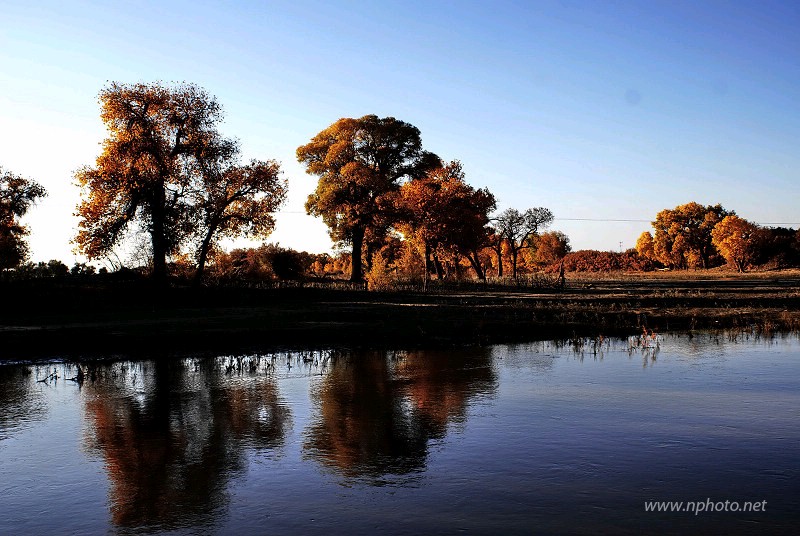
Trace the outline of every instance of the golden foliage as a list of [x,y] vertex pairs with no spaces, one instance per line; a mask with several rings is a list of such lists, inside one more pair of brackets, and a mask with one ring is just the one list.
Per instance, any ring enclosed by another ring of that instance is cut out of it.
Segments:
[[649,232],[643,232],[637,240],[635,248],[638,254],[645,259],[656,260],[656,255],[654,247],[654,240],[652,234]]
[[254,160],[246,165],[227,164],[205,172],[202,176],[202,188],[195,192],[194,205],[199,211],[202,224],[199,230],[202,234],[198,254],[198,268],[197,277],[201,276],[209,250],[213,249],[218,239],[245,236],[265,239],[275,228],[275,220],[272,214],[282,205],[286,198],[288,186],[285,180],[280,179],[281,172],[279,163],[273,160],[264,162]]
[[548,231],[532,238],[532,247],[526,251],[531,252],[530,259],[524,259],[532,265],[539,267],[543,267],[548,266],[559,261],[563,258],[572,250],[567,235],[560,231]]
[[424,177],[412,180],[402,186],[397,206],[403,215],[403,223],[399,226],[402,232],[420,244],[426,264],[428,252],[436,254],[454,256],[454,268],[458,269],[458,257],[464,256],[469,259],[478,277],[482,279],[484,275],[478,253],[489,243],[489,215],[496,205],[494,196],[486,189],[475,189],[466,183],[461,163],[456,160],[431,171]]
[[734,265],[739,272],[744,272],[756,253],[758,230],[758,226],[746,220],[735,215],[728,215],[713,228],[712,239],[714,245],[729,264]]
[[366,279],[369,290],[385,290],[390,287],[393,280],[393,271],[389,264],[388,260],[381,250],[373,256],[370,268],[366,273]]
[[676,207],[672,210],[666,209],[659,212],[652,224],[656,232],[653,241],[654,254],[657,260],[666,266],[673,268],[701,267],[705,268],[709,267],[716,252],[712,243],[711,234],[715,225],[730,213],[720,205],[704,206],[693,201]]
[[317,188],[308,198],[305,208],[309,214],[321,217],[328,227],[332,240],[352,245],[352,280],[361,280],[361,261],[364,238],[369,232],[380,235],[376,230],[388,228],[388,224],[396,218],[394,212],[394,199],[402,181],[421,176],[440,162],[437,156],[422,150],[420,131],[414,126],[391,117],[379,118],[373,114],[358,118],[342,118],[313,137],[309,143],[296,149],[298,161],[304,164],[308,173],[319,177]]
[[100,92],[101,118],[109,132],[94,168],[85,167],[74,175],[83,192],[83,200],[78,207],[79,231],[74,241],[79,251],[91,259],[102,257],[110,251],[133,221],[140,221],[152,236],[154,270],[159,276],[164,274],[166,255],[177,252],[190,227],[184,216],[188,212],[184,192],[190,188],[198,157],[209,151],[218,136],[214,126],[221,118],[221,109],[217,102],[197,86],[186,84],[170,88],[161,84],[126,84],[112,83]]
[[109,133],[94,167],[84,167],[74,176],[83,193],[83,199],[78,207],[79,229],[74,242],[80,252],[93,259],[107,255],[134,223],[139,223],[151,236],[154,276],[161,278],[166,274],[166,256],[178,253],[184,245],[196,247],[200,274],[208,253],[218,238],[245,235],[264,237],[275,227],[271,214],[286,198],[286,182],[279,180],[280,166],[274,161],[255,161],[243,166],[238,165],[239,148],[236,142],[223,138],[215,128],[222,118],[221,107],[214,98],[195,85],[129,84],[112,83],[100,93],[101,117]]

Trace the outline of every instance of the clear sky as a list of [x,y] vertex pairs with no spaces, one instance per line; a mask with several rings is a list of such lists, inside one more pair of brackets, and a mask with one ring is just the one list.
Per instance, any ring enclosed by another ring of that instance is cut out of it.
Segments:
[[[420,128],[424,146],[447,160],[460,159],[472,186],[490,188],[503,208],[549,207],[556,216],[553,228],[568,233],[574,249],[616,250],[633,246],[657,211],[690,201],[722,205],[755,222],[800,224],[800,2],[738,1],[436,1],[358,2],[324,1],[150,2],[3,0],[0,10],[0,167],[41,182],[51,194],[27,216],[33,261],[59,258],[70,265],[79,191],[71,177],[77,168],[93,164],[105,135],[96,94],[109,82],[186,81],[196,83],[218,98],[226,112],[223,134],[241,139],[245,157],[281,160],[291,193],[270,241],[309,251],[327,251],[331,247],[324,224],[304,214],[303,203],[316,184],[295,160],[295,149],[340,117],[393,116]],[[646,221],[575,221],[581,218]]]

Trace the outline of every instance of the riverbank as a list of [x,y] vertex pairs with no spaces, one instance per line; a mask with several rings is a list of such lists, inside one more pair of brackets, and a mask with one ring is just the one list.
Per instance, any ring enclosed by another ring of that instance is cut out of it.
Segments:
[[52,281],[7,285],[2,289],[10,304],[0,314],[0,359],[131,354],[155,355],[194,352],[260,352],[327,347],[407,348],[509,342],[576,337],[622,336],[640,333],[644,328],[658,332],[684,332],[707,329],[742,329],[762,332],[800,329],[800,273],[776,272],[758,275],[636,274],[570,279],[564,291],[496,286],[486,288],[479,285],[434,289],[428,292],[371,292],[325,288],[208,288],[174,287],[156,290],[141,282],[85,285]]

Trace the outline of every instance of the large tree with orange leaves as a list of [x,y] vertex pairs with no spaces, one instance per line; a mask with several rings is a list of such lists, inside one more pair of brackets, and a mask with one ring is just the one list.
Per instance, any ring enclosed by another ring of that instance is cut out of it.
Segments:
[[101,117],[109,132],[95,166],[83,168],[76,173],[76,180],[83,190],[84,197],[78,208],[79,230],[75,240],[78,250],[90,258],[104,257],[119,242],[132,224],[142,225],[150,235],[154,279],[162,281],[166,278],[166,258],[187,244],[195,244],[201,273],[208,252],[216,237],[223,235],[253,234],[264,237],[275,225],[269,212],[276,209],[285,196],[285,184],[278,180],[278,165],[274,162],[254,162],[247,166],[238,166],[238,144],[222,137],[216,128],[223,115],[217,100],[195,85],[129,84],[112,83],[100,92]]
[[662,210],[657,214],[656,219],[652,224],[656,232],[653,241],[653,249],[657,260],[666,266],[674,268],[700,267],[709,268],[716,251],[712,242],[712,231],[715,225],[728,215],[734,213],[726,211],[720,204],[704,206],[694,202],[690,202],[671,209]]
[[365,236],[371,231],[386,227],[386,220],[394,220],[395,197],[403,181],[424,176],[426,172],[441,164],[437,156],[422,149],[420,133],[416,127],[392,117],[380,118],[373,114],[358,118],[342,118],[320,132],[307,144],[297,148],[297,160],[304,164],[308,173],[319,177],[317,188],[308,198],[306,208],[309,214],[322,217],[329,228],[329,234],[334,241],[352,246],[352,260],[351,281],[362,281],[362,252]]
[[641,234],[637,240],[635,248],[638,255],[646,259],[653,260],[657,260],[654,248],[654,242],[652,234],[648,231],[646,231]]
[[739,272],[744,272],[757,253],[758,231],[760,227],[748,221],[735,215],[728,215],[717,224],[712,231],[712,242],[728,263],[736,267]]
[[196,233],[199,243],[197,254],[198,265],[195,280],[200,281],[210,251],[218,239],[225,237],[230,238],[245,236],[266,238],[272,231],[276,224],[273,214],[284,202],[287,194],[287,182],[280,178],[281,172],[279,163],[273,160],[267,161],[254,160],[244,166],[226,160],[207,167],[202,174],[202,188],[194,191],[193,198],[193,207],[198,214],[196,220],[198,224]]
[[450,248],[460,255],[466,256],[478,277],[484,279],[484,271],[479,258],[479,253],[489,242],[489,215],[496,207],[495,197],[486,189],[475,189],[466,183],[461,163],[455,160],[428,173],[425,177],[407,182],[402,186],[398,204],[404,215],[403,228],[419,242],[424,252],[426,268],[431,253],[440,248]]
[[528,251],[532,252],[531,259],[536,266],[543,267],[556,263],[565,257],[571,250],[569,238],[566,234],[560,231],[551,231],[542,233],[532,239],[532,248]]
[[90,258],[102,257],[114,247],[132,222],[141,222],[151,237],[154,279],[163,280],[166,275],[166,256],[176,252],[191,229],[183,216],[188,212],[186,193],[190,187],[195,155],[211,150],[217,137],[216,124],[221,120],[221,109],[217,102],[201,89],[193,85],[170,87],[160,84],[112,84],[100,91],[101,117],[109,132],[95,166],[83,168],[76,173],[76,178],[84,193],[84,198],[78,208],[79,231],[75,241],[80,251]]

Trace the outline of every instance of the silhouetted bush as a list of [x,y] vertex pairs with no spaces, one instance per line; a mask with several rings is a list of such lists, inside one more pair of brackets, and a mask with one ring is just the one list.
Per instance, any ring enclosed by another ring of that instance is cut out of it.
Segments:
[[96,274],[96,269],[94,266],[83,263],[76,263],[70,270],[70,275],[75,276],[90,276]]
[[330,256],[326,254],[312,254],[281,247],[275,244],[266,244],[256,248],[247,248],[235,249],[230,252],[219,252],[213,258],[209,271],[209,275],[222,282],[234,282],[238,280],[248,282],[262,282],[276,280],[299,280],[320,275],[316,272],[330,262]]
[[282,248],[277,246],[271,246],[265,253],[267,259],[276,278],[283,280],[295,280],[302,279],[310,269],[310,263],[306,257],[308,254],[304,252],[301,253],[291,249]]
[[800,232],[790,228],[775,227],[777,228],[759,228],[757,236],[756,251],[752,264],[768,268],[787,268],[800,266]]
[[65,277],[70,273],[69,269],[65,264],[58,260],[53,259],[47,262],[40,262],[35,264],[31,262],[26,263],[21,265],[15,269],[9,271],[10,279],[28,279],[51,278],[61,278]]

